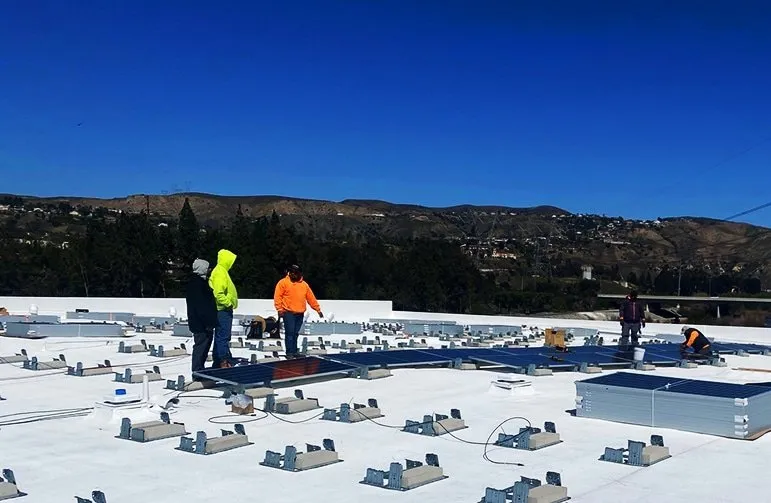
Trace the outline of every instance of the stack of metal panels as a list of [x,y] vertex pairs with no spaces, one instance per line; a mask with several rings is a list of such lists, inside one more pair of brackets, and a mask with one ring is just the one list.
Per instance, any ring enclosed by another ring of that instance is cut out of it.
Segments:
[[771,428],[771,389],[761,386],[675,378],[624,372],[620,372],[576,382],[576,416],[594,418],[661,428],[666,428],[734,438],[749,439]]
[[458,336],[464,334],[464,326],[453,323],[434,322],[425,324],[413,323],[404,323],[403,328],[404,333],[412,335],[424,335],[436,336],[441,335]]
[[473,335],[479,335],[502,336],[509,335],[516,336],[522,334],[522,326],[498,325],[468,325],[469,332]]
[[579,327],[555,327],[554,330],[563,330],[566,334],[571,335],[575,337],[591,337],[599,335],[599,331],[598,329]]
[[110,323],[69,323],[59,324],[19,322],[17,323],[8,323],[6,327],[6,336],[10,337],[29,338],[60,337],[125,337],[126,335],[121,325]]
[[305,323],[301,329],[303,335],[307,335],[318,336],[340,334],[341,335],[358,335],[362,333],[362,327],[360,323],[330,322],[315,322],[313,323]]
[[84,320],[107,321],[115,321],[127,323],[132,323],[135,315],[134,313],[124,312],[95,312],[87,311],[83,312],[79,311],[67,312],[65,318],[69,320],[80,319]]

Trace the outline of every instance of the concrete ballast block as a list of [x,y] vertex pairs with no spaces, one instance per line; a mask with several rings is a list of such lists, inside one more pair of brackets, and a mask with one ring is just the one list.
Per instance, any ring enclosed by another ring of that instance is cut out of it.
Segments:
[[338,462],[340,460],[337,452],[324,449],[321,450],[297,454],[295,465],[296,470],[303,470],[310,469]]
[[447,432],[451,432],[463,429],[466,427],[464,419],[447,418],[439,421],[434,421],[433,426],[434,432],[438,435],[446,434]]
[[638,369],[638,370],[645,371],[653,371],[656,369],[655,365],[649,364],[642,364]]
[[349,418],[351,423],[359,422],[364,421],[370,419],[374,419],[382,417],[382,414],[379,408],[371,407],[364,407],[357,409],[351,409],[350,411]]
[[539,432],[541,433],[531,434],[529,441],[529,446],[531,450],[535,450],[553,445],[561,442],[560,436],[558,433],[544,432]]
[[110,367],[95,367],[93,368],[84,368],[82,371],[82,376],[86,377],[87,376],[93,376],[109,374],[113,374],[114,370]]
[[11,499],[9,498],[14,498],[20,495],[17,486],[8,482],[0,482],[0,500]]
[[375,369],[373,370],[369,370],[367,374],[367,379],[370,380],[379,379],[392,376],[392,372],[388,369]]
[[457,368],[460,370],[476,370],[477,368],[476,364],[470,363],[463,363]]
[[590,366],[585,369],[582,373],[589,374],[601,373],[603,370],[599,367]]
[[183,424],[171,423],[167,424],[159,421],[160,424],[149,425],[141,428],[133,427],[131,431],[131,439],[142,442],[146,442],[185,435],[187,433]]
[[563,486],[558,486],[547,484],[530,489],[528,494],[527,503],[553,503],[561,501],[567,498],[567,488]]
[[402,473],[401,488],[407,490],[435,481],[444,477],[442,468],[430,465],[424,465],[406,470]]
[[244,446],[249,444],[248,438],[246,435],[234,434],[230,434],[219,437],[206,440],[205,454],[212,454]]
[[649,445],[643,448],[642,459],[643,465],[650,465],[667,458],[670,456],[669,451],[669,447],[664,446]]
[[535,376],[551,376],[553,373],[551,369],[539,368],[535,369],[530,374],[530,375]]
[[279,400],[276,403],[276,412],[282,414],[292,414],[312,410],[319,408],[318,401],[314,399],[298,399],[292,398],[283,402]]
[[274,389],[266,387],[256,387],[258,388],[253,388],[245,390],[244,394],[248,396],[253,399],[261,399],[266,397],[276,392]]

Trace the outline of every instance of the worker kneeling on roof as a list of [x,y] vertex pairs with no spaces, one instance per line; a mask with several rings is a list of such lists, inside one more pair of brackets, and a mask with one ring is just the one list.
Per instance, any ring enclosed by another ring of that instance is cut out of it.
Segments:
[[685,341],[680,345],[680,352],[684,355],[690,347],[693,351],[693,354],[706,357],[711,356],[712,352],[710,340],[700,331],[692,327],[684,326],[681,331],[682,335],[685,337]]

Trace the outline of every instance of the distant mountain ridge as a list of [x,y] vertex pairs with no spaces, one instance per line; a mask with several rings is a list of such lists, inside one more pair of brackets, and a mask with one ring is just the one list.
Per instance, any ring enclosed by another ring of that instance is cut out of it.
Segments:
[[[118,198],[4,196],[19,197],[27,205],[55,206],[61,204],[135,212],[147,210],[162,218],[175,219],[187,198],[200,222],[213,225],[224,223],[240,209],[247,218],[267,217],[275,212],[286,223],[319,239],[344,239],[353,236],[389,239],[422,238],[458,240],[481,256],[492,257],[505,256],[512,260],[526,250],[533,256],[540,254],[539,262],[552,258],[635,271],[660,268],[667,265],[681,267],[738,268],[771,280],[767,265],[771,257],[771,229],[745,224],[694,217],[665,218],[654,221],[639,221],[594,215],[577,215],[555,206],[518,207],[461,205],[437,208],[375,200],[349,199],[337,202],[270,195],[225,196],[201,193],[178,193],[166,195],[134,195]],[[498,252],[507,247],[515,250],[502,254]]]

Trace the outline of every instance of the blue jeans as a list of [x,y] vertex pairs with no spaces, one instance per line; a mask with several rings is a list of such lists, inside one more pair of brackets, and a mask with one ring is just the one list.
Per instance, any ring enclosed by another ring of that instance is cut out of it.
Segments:
[[304,321],[304,313],[284,313],[282,317],[285,333],[286,355],[298,354],[298,345],[297,347],[299,333]]
[[213,367],[218,368],[223,361],[229,361],[232,357],[229,345],[231,339],[233,315],[232,310],[225,310],[217,312],[218,322],[218,327],[215,328],[214,335],[214,342],[212,351]]

